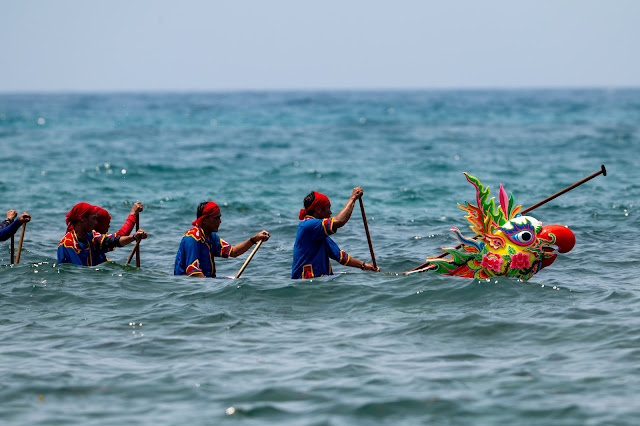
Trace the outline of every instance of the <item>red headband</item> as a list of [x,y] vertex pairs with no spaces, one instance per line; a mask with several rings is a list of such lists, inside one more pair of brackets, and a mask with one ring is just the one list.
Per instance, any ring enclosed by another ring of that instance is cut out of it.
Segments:
[[200,227],[202,226],[202,219],[220,212],[220,210],[217,204],[211,201],[206,204],[204,209],[202,215],[192,222],[192,225]]
[[110,225],[111,218],[110,214],[105,209],[98,207],[96,207],[97,211],[97,217],[96,230],[104,230],[106,233],[106,228],[108,228],[109,223]]
[[300,209],[299,220],[303,220],[309,211],[316,210],[322,208],[326,206],[330,206],[330,201],[326,195],[322,194],[314,191],[315,196],[314,200],[310,206],[306,209]]
[[73,223],[81,219],[86,216],[97,212],[97,207],[91,205],[87,203],[77,203],[66,216],[67,232],[73,230]]

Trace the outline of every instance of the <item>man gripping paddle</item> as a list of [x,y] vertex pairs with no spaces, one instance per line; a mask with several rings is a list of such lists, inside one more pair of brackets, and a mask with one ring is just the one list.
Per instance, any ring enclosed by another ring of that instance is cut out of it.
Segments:
[[174,275],[185,275],[203,278],[216,277],[216,270],[214,257],[238,257],[259,241],[267,241],[271,235],[264,230],[245,241],[232,246],[217,235],[221,221],[221,211],[216,203],[210,201],[201,203],[197,210],[197,219],[192,222],[193,227],[182,238],[175,260]]
[[330,200],[323,194],[313,191],[304,198],[304,209],[300,210],[299,219],[303,222],[299,224],[293,251],[292,274],[292,279],[306,279],[333,274],[330,258],[336,260],[342,265],[379,272],[379,268],[352,257],[337,246],[337,244],[329,237],[349,221],[356,202],[362,197],[364,190],[360,187],[355,187],[345,206],[335,217],[331,217],[332,213]]
[[86,203],[77,203],[66,216],[67,230],[58,247],[57,256],[58,263],[70,263],[85,266],[94,266],[107,260],[106,253],[116,247],[122,247],[136,240],[148,238],[146,232],[141,229],[136,232],[134,236],[116,236],[98,233],[94,231],[97,221],[97,213],[99,208]]
[[[23,213],[22,215],[18,216],[17,211],[13,210],[9,210],[7,213],[7,219],[1,222],[0,227],[0,241],[5,241],[12,237],[23,223],[27,223],[31,220],[31,216],[27,213]],[[17,218],[18,217],[18,220],[14,220]]]

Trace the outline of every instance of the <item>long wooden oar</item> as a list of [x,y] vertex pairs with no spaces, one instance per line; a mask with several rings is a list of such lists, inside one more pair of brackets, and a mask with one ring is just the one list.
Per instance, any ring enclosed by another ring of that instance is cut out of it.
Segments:
[[16,259],[15,264],[18,264],[20,260],[23,242],[27,224],[25,221],[22,226],[21,234],[18,245],[18,249],[16,255]]
[[10,261],[11,259],[10,263],[13,264],[14,264],[15,254],[15,244],[14,237],[12,234],[11,239],[11,241],[10,248],[11,246]]
[[370,235],[364,207],[363,205],[362,198],[359,198],[360,206],[365,230],[368,243],[372,260],[373,267],[377,269],[377,266],[375,258],[374,252]]
[[[139,241],[141,240],[138,240],[135,247],[134,247],[136,254],[136,267],[140,269],[140,246]],[[139,213],[136,217],[136,231],[139,231],[140,221]]]
[[[124,264],[128,265],[131,261],[133,257],[134,253],[135,253],[138,251],[140,243],[140,239],[137,239],[135,244],[130,254],[127,259],[126,263]],[[137,265],[135,266],[139,268],[139,258],[137,258],[136,261]]]
[[235,277],[235,279],[239,278],[244,271],[251,260],[263,242],[263,240],[260,240],[257,244],[244,263]]
[[[571,190],[596,177],[601,174],[605,177],[607,175],[605,166],[601,164],[601,169],[585,178],[575,183],[545,199],[529,207],[520,213],[525,214],[546,203]],[[415,272],[421,272],[428,269],[430,262],[427,262],[419,266],[408,271],[404,272],[404,274],[407,274]],[[436,259],[445,257],[448,253],[443,253],[436,257]],[[463,246],[461,244],[455,247],[458,249]],[[474,239],[480,238],[479,236],[475,236]]]
[[596,177],[601,174],[605,177],[607,175],[605,166],[601,164],[601,170],[579,181],[543,200],[533,205],[522,211],[522,214],[525,214],[546,203],[571,190]]

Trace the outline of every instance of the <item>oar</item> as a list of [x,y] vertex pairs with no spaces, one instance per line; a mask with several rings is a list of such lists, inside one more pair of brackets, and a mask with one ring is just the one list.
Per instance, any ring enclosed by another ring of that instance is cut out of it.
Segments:
[[[606,176],[606,169],[604,165],[602,165],[600,170],[577,182],[560,191],[545,199],[533,205],[522,211],[523,215],[546,203],[571,190],[600,175]],[[431,262],[427,262],[419,266],[408,271],[404,272],[404,274],[407,274],[415,272],[421,272],[427,269]],[[443,253],[436,257],[436,259],[445,257],[448,253]],[[463,246],[461,244],[455,247],[458,249]],[[474,239],[480,238],[477,234]]]
[[374,253],[371,239],[368,227],[365,211],[362,200],[362,198],[359,198],[360,205],[363,221],[367,239],[374,268],[374,269],[378,267],[377,266]]
[[[139,245],[140,240],[138,240],[134,248],[136,255],[136,267],[140,269],[140,243]],[[140,230],[139,229],[140,222],[139,213],[136,217],[136,231]]]
[[[131,261],[133,257],[134,253],[136,253],[140,243],[140,239],[137,239],[135,244],[125,264],[128,265]],[[139,258],[137,258],[136,261],[137,265],[135,266],[139,268]]]
[[27,224],[25,221],[22,226],[21,235],[19,240],[17,253],[16,255],[16,259],[15,263],[18,264],[20,260],[23,242]]
[[549,197],[537,203],[522,211],[522,214],[525,214],[546,203],[571,190],[596,177],[601,174],[605,177],[607,175],[605,166],[601,164],[601,169],[597,172],[577,182]]
[[11,262],[9,263],[13,264],[14,263],[15,255],[14,257],[15,248],[15,244],[14,237],[12,234],[11,239],[11,245],[10,243],[11,251],[11,256],[10,258]]
[[244,271],[251,260],[263,242],[263,240],[260,240],[257,244],[244,263],[235,277],[235,279],[239,278]]

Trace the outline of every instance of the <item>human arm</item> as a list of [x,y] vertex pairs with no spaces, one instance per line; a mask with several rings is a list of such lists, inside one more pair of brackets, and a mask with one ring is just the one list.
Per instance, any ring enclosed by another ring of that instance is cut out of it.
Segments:
[[122,227],[117,231],[115,235],[120,236],[125,236],[130,235],[136,223],[137,218],[139,213],[143,211],[143,204],[138,201],[133,206],[130,213]]
[[363,270],[367,270],[379,272],[380,271],[379,267],[374,268],[372,264],[368,264],[363,261],[356,258],[352,257],[348,254],[339,248],[335,242],[330,238],[328,238],[327,241],[329,249],[329,257],[337,261],[341,264],[345,266],[353,267],[358,268]]
[[115,248],[116,247],[123,247],[138,239],[147,239],[147,234],[143,229],[139,229],[133,236],[116,236],[109,234],[100,234],[96,232],[93,234],[93,238],[94,244],[97,249],[101,251],[106,252]]
[[134,241],[136,241],[147,238],[147,234],[143,229],[139,229],[133,236],[129,235],[119,236],[119,247],[123,247],[133,242]]
[[362,197],[363,193],[363,189],[360,187],[355,187],[352,192],[352,194],[345,206],[334,218],[332,227],[334,231],[343,226],[347,223],[351,216],[353,210],[355,206],[355,202]]
[[380,272],[380,268],[378,267],[374,268],[373,264],[365,263],[364,261],[357,259],[351,256],[346,266],[348,266],[370,271]]
[[259,241],[266,241],[270,238],[270,234],[265,230],[264,230],[259,233],[253,236],[249,239],[243,242],[233,246],[233,249],[230,254],[230,257],[237,257],[241,255],[247,251],[251,247]]
[[28,213],[23,213],[18,219],[14,221],[4,228],[0,229],[0,241],[5,241],[12,237],[20,226],[21,225],[30,221],[31,217]]
[[15,210],[9,210],[7,213],[7,217],[4,221],[0,222],[0,229],[3,229],[10,225],[15,219],[17,216],[17,211]]

